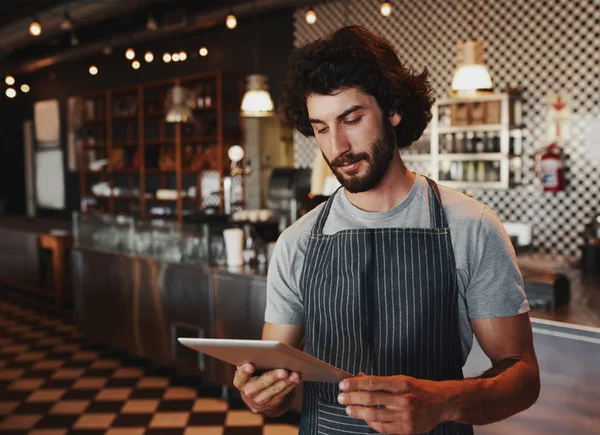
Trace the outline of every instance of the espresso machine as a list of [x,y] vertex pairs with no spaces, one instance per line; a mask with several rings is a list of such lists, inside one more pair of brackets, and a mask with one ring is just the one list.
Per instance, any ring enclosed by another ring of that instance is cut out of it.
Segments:
[[300,217],[308,211],[307,206],[310,201],[309,195],[311,184],[311,169],[304,169],[285,167],[274,168],[270,177],[267,200],[267,206],[279,220],[279,229],[282,231],[293,223]]

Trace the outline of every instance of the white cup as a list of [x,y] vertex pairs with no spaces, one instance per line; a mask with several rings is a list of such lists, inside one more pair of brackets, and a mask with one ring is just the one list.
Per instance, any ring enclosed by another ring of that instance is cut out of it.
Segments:
[[227,265],[235,267],[242,266],[244,263],[243,259],[243,255],[244,233],[242,229],[236,228],[231,228],[223,231],[223,233],[225,244],[227,261]]

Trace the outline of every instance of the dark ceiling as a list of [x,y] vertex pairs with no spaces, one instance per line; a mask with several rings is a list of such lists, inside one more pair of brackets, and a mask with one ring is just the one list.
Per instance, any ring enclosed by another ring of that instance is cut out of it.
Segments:
[[0,0],[0,29],[6,25],[22,19],[31,18],[37,13],[49,9],[66,2],[68,0]]
[[[14,68],[34,59],[54,56],[75,48],[72,42],[73,36],[72,31],[56,31],[57,26],[53,26],[56,34],[49,36],[44,27],[44,16],[48,17],[48,12],[54,10],[53,17],[62,19],[66,10],[73,15],[76,8],[82,8],[92,4],[97,5],[106,4],[103,17],[93,16],[79,21],[73,19],[74,32],[78,41],[76,48],[120,38],[136,32],[145,31],[149,12],[160,27],[179,23],[187,17],[194,16],[216,10],[222,10],[246,4],[252,4],[254,0],[136,0],[121,0],[128,10],[119,9],[113,13],[110,4],[114,5],[115,0],[0,0],[0,33],[22,21],[17,28],[19,32],[24,32],[21,47],[5,47],[0,53],[0,63],[5,69]],[[38,14],[43,30],[41,37],[33,37],[28,34],[28,23]]]

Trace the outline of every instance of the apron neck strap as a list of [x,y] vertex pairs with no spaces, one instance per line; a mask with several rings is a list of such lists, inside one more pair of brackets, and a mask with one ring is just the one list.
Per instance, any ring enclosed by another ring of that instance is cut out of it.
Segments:
[[341,185],[328,199],[320,213],[313,227],[312,232],[314,234],[320,234],[322,233],[333,202],[334,198],[338,193],[342,187]]
[[448,228],[448,224],[445,212],[442,205],[441,197],[437,183],[428,177],[425,177],[428,183],[429,187],[429,203],[431,223],[431,228]]

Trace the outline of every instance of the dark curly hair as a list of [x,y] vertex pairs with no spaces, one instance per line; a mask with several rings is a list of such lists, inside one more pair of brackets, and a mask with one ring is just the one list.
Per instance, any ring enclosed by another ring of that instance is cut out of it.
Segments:
[[396,129],[397,146],[401,149],[407,147],[420,137],[431,119],[431,108],[435,100],[426,69],[419,75],[403,65],[389,42],[382,37],[361,26],[354,25],[341,28],[327,37],[315,41],[295,50],[285,65],[282,82],[282,94],[279,104],[279,119],[288,128],[296,129],[305,136],[315,136],[309,120],[306,99],[312,93],[330,95],[337,90],[356,87],[375,98],[384,114],[389,114],[396,111],[403,117]]

